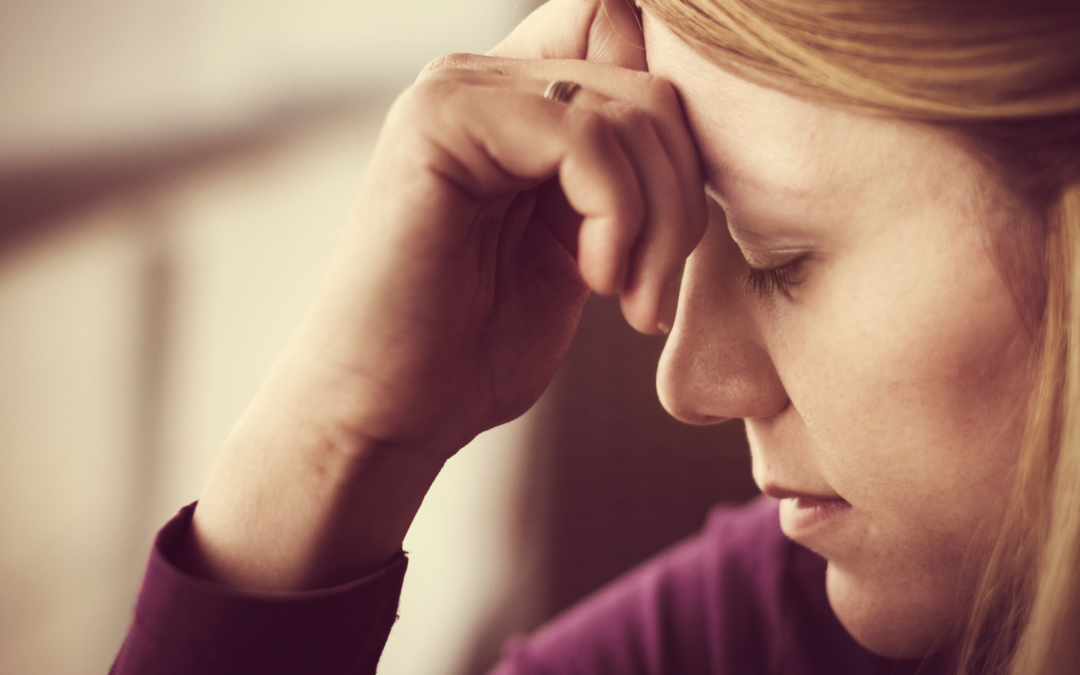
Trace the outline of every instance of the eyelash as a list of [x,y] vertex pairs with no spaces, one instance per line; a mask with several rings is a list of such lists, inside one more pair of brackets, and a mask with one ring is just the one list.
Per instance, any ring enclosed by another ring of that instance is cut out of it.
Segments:
[[753,291],[762,299],[773,297],[778,293],[789,299],[791,298],[790,292],[792,288],[799,285],[802,281],[800,273],[804,257],[801,257],[778,267],[769,269],[750,268],[747,276],[746,285],[748,291]]

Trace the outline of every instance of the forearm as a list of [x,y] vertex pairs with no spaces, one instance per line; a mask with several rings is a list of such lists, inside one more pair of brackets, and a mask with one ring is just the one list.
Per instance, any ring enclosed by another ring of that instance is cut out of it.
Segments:
[[324,373],[315,372],[305,360],[284,354],[225,444],[198,505],[193,522],[187,562],[194,573],[241,589],[264,591],[292,591],[326,587],[352,580],[378,570],[400,550],[403,538],[441,464],[432,454],[368,438],[350,424],[350,404],[359,397]]
[[[192,569],[212,579],[252,590],[297,591],[341,582],[378,569],[397,552],[415,514],[443,462],[478,433],[517,417],[534,404],[550,381],[571,340],[588,292],[617,293],[630,324],[649,334],[672,324],[682,266],[705,230],[703,190],[697,155],[671,85],[635,71],[581,62],[458,57],[430,70],[392,106],[352,217],[305,323],[224,447],[194,516],[190,548]],[[583,88],[570,104],[544,98],[544,86],[553,79],[571,79]],[[626,29],[638,25],[629,5],[615,2]],[[581,35],[592,35],[594,13],[584,13]],[[558,190],[539,189],[558,178]],[[565,0],[568,8],[594,6]]]

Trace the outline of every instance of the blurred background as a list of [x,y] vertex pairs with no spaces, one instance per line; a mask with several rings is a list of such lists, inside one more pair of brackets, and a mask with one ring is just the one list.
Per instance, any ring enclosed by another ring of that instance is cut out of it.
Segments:
[[[509,0],[4,0],[0,5],[0,674],[58,675],[106,672],[125,632],[153,534],[179,507],[196,499],[214,454],[303,313],[349,207],[386,108],[429,59],[446,52],[486,52],[539,2]],[[614,304],[593,298],[564,366],[540,404],[520,420],[485,434],[450,462],[426,501],[405,545],[412,557],[400,613],[379,671],[384,674],[483,673],[507,634],[530,628],[658,549],[695,531],[714,502],[744,500],[755,494],[741,425],[689,428],[666,417],[656,399],[652,378],[662,339],[640,337],[625,327]]]

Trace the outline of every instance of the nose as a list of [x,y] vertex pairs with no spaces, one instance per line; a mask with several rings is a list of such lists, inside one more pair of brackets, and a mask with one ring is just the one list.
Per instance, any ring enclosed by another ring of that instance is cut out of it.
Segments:
[[761,418],[775,416],[788,405],[788,396],[762,340],[751,303],[756,302],[746,291],[746,262],[728,231],[722,210],[710,199],[710,222],[706,234],[687,262],[682,283],[676,320],[665,346],[657,373],[657,388],[660,400],[670,414],[681,421],[693,424],[712,424],[731,418]]

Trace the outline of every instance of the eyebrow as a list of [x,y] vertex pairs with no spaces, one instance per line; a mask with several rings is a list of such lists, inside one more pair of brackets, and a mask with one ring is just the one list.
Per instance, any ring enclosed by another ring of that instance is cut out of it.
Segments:
[[711,182],[707,182],[705,188],[707,196],[718,204],[723,209],[725,216],[725,224],[732,236],[740,245],[750,249],[765,250],[775,253],[793,252],[805,250],[808,244],[808,232],[790,222],[783,220],[771,220],[762,228],[760,223],[740,223],[738,208],[733,209],[729,202],[714,188]]
[[734,170],[729,166],[721,168],[702,159],[701,165],[703,178],[707,194],[721,204],[726,203],[722,193],[717,187],[722,178],[724,183],[731,185],[746,185],[759,192],[772,197],[804,201],[817,201],[830,195],[816,193],[812,190],[805,187],[783,183],[762,181],[747,173]]
[[783,233],[763,232],[734,225],[729,221],[727,225],[732,237],[740,247],[753,251],[767,251],[773,254],[804,252],[807,248],[807,242],[800,242],[794,238]]

